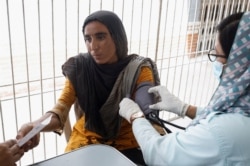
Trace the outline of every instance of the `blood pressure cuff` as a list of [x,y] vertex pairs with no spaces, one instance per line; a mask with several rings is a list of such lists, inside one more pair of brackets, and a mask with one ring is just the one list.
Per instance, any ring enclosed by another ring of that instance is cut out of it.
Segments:
[[153,93],[148,93],[148,89],[154,86],[151,82],[144,82],[140,84],[139,85],[137,88],[135,95],[135,101],[140,107],[146,117],[152,112],[156,113],[158,115],[159,110],[153,110],[149,108],[149,105],[157,103],[156,102],[156,101]]

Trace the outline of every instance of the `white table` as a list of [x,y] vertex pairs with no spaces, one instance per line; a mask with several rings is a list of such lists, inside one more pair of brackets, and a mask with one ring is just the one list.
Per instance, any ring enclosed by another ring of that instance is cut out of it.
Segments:
[[96,145],[89,145],[78,149],[52,158],[36,163],[32,164],[32,166],[136,166],[136,164],[134,163],[116,149],[112,147],[107,145],[98,144]]

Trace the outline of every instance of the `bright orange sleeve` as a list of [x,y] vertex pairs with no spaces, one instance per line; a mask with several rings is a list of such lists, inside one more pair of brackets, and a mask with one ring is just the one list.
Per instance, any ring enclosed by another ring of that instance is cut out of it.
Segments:
[[55,105],[51,111],[48,112],[52,112],[58,115],[62,127],[62,129],[67,119],[70,109],[72,105],[75,101],[76,97],[75,95],[75,91],[72,84],[71,83],[68,79],[66,79],[65,84],[60,97]]
[[154,81],[153,74],[152,70],[148,67],[144,66],[146,67],[142,67],[141,70],[140,74],[136,83],[136,85],[137,87],[140,83],[145,82],[151,82],[153,83]]
[[62,91],[60,98],[58,100],[59,102],[64,104],[68,107],[70,107],[74,102],[76,98],[75,94],[76,96],[76,94],[72,84],[71,84],[70,80],[66,78],[65,83],[64,89]]

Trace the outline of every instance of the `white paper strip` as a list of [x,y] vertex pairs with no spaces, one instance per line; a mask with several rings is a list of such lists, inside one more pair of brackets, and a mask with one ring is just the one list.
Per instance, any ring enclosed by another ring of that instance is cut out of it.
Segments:
[[48,125],[51,120],[52,116],[51,114],[49,117],[44,120],[39,124],[38,124],[26,135],[21,139],[17,143],[20,148],[22,146],[27,142],[38,133],[47,125]]

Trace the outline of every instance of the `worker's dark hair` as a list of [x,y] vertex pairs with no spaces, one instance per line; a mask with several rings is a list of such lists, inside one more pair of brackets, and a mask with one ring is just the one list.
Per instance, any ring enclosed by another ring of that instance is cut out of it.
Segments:
[[240,13],[235,13],[226,17],[226,18],[221,21],[217,27],[218,35],[218,39],[227,58],[228,58],[232,45],[234,41],[234,40],[238,27],[240,21],[242,16],[243,16],[244,12],[238,12]]

